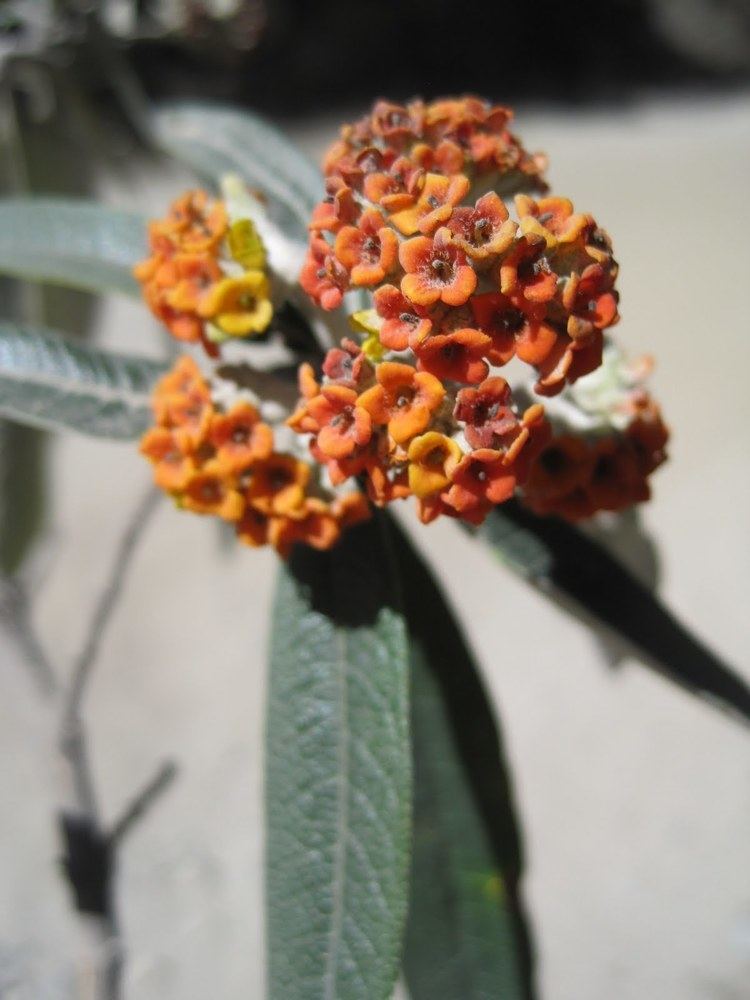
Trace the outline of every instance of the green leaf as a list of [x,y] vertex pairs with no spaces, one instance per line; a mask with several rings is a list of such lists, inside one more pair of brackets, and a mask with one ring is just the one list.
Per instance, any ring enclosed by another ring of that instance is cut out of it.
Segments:
[[53,331],[0,321],[0,415],[28,425],[53,429],[67,428],[96,436],[124,439],[136,438],[150,424],[149,396],[154,383],[165,371],[165,365],[148,359],[111,353],[80,345]]
[[513,500],[495,509],[479,531],[479,535],[489,541],[501,559],[519,572],[535,586],[584,619],[604,626],[634,649],[646,663],[674,682],[694,693],[706,695],[745,720],[750,720],[750,687],[732,667],[725,663],[676,619],[654,594],[600,544],[584,532],[555,517],[538,517]]
[[131,273],[133,265],[146,256],[146,220],[137,214],[114,210],[83,200],[55,198],[0,199],[0,272],[29,280],[63,285],[96,293],[115,292],[138,296],[139,288]]
[[39,529],[44,511],[44,496],[43,487],[44,477],[45,437],[35,429],[6,421],[0,421],[0,574],[12,574],[19,568]]
[[403,965],[411,1000],[518,1000],[532,996],[530,940],[519,898],[519,883],[523,866],[521,836],[515,813],[511,784],[496,720],[481,681],[479,669],[448,604],[434,578],[403,532],[397,529],[398,556],[410,642],[412,670],[412,733],[414,752],[414,838],[410,904]]
[[193,168],[201,176],[218,183],[225,174],[237,174],[252,186],[257,187],[268,200],[271,216],[281,229],[303,241],[307,242],[307,227],[312,209],[324,194],[321,172],[279,129],[247,110],[207,103],[175,103],[157,109],[153,117],[153,134],[158,145]]
[[348,531],[333,551],[320,553],[299,545],[281,569],[273,619],[266,766],[269,997],[273,1000],[389,1000],[398,971],[405,914],[409,848],[411,774],[408,729],[408,653],[403,619],[394,604],[398,588],[392,559],[379,518]]

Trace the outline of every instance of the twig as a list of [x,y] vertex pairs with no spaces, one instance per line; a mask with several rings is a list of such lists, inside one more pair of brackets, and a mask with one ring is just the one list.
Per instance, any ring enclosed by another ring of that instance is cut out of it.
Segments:
[[79,713],[89,680],[107,627],[121,592],[141,534],[161,495],[150,485],[136,508],[128,524],[118,547],[109,579],[99,599],[82,649],[76,661],[65,701],[63,716],[63,732],[72,724]]
[[134,825],[166,790],[173,781],[177,773],[177,765],[171,761],[165,761],[154,776],[125,810],[120,818],[112,825],[109,835],[110,844],[118,844]]
[[58,687],[55,673],[30,620],[30,605],[27,591],[23,583],[15,577],[1,576],[0,581],[0,624],[16,642],[24,659],[31,668],[42,694],[49,697],[56,692]]
[[61,812],[60,821],[65,844],[64,868],[73,891],[77,909],[97,919],[101,940],[101,960],[99,996],[102,1000],[120,1000],[123,954],[113,890],[116,862],[115,847],[125,829],[132,825],[169,780],[162,772],[156,788],[154,782],[116,825],[114,834],[106,833],[99,816],[82,715],[82,706],[104,636],[122,590],[139,541],[159,498],[157,491],[151,485],[138,503],[117,548],[111,572],[95,608],[83,646],[74,666],[68,687],[63,696],[60,748],[70,767],[72,804]]

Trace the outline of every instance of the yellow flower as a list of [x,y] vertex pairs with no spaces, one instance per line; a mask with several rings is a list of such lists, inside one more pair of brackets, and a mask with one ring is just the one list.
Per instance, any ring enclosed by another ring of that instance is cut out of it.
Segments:
[[266,260],[265,250],[260,237],[251,219],[240,219],[232,224],[228,234],[228,243],[231,256],[247,270],[261,270],[265,268]]
[[374,309],[366,309],[355,312],[349,316],[349,325],[355,332],[368,334],[361,345],[362,353],[371,361],[377,364],[382,360],[385,353],[385,349],[380,340],[379,331],[382,321]]
[[435,431],[430,431],[412,440],[408,450],[409,467],[408,474],[410,488],[417,497],[424,498],[438,493],[449,485],[451,474],[462,458],[462,450],[456,441]]
[[273,315],[273,308],[269,298],[269,285],[267,277],[260,270],[248,270],[239,278],[226,278],[220,281],[210,290],[201,306],[201,313],[217,327],[220,334],[239,337],[264,331],[270,323]]

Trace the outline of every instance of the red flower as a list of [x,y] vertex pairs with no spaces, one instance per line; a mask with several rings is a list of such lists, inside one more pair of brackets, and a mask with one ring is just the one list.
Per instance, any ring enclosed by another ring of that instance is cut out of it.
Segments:
[[341,342],[341,348],[332,348],[327,352],[322,366],[323,372],[329,379],[343,383],[354,388],[370,378],[372,372],[372,368],[360,347],[354,340],[345,337]]
[[500,377],[493,377],[487,379],[475,388],[469,387],[460,390],[457,395],[454,415],[456,419],[465,423],[464,435],[472,448],[484,448],[503,449],[519,431],[519,422],[511,407],[511,390],[505,379]]
[[350,224],[356,221],[360,214],[360,209],[354,198],[352,190],[346,185],[341,183],[338,178],[332,178],[327,181],[326,186],[329,191],[325,199],[316,205],[313,211],[308,228],[316,232],[322,231],[337,232],[343,225]]
[[369,412],[375,425],[387,425],[389,433],[398,444],[402,444],[426,430],[444,398],[445,390],[437,378],[426,372],[417,372],[409,365],[392,362],[382,362],[376,370],[377,384],[359,396],[359,405]]
[[363,188],[365,197],[370,201],[378,204],[388,212],[398,212],[414,204],[424,180],[425,171],[406,157],[401,156],[395,159],[388,169],[381,169],[365,175]]
[[447,225],[455,237],[456,241],[472,259],[481,261],[504,252],[511,244],[516,232],[516,224],[508,218],[508,212],[503,202],[495,192],[489,192],[478,199],[474,208],[455,208]]
[[308,252],[299,277],[300,284],[307,294],[325,309],[330,311],[339,307],[343,299],[343,293],[348,285],[348,274],[342,264],[337,261],[328,244],[322,237],[312,235]]
[[501,452],[491,449],[479,449],[465,456],[452,473],[452,485],[443,498],[446,502],[461,514],[485,512],[490,505],[502,503],[513,495],[516,484],[516,477],[512,467],[506,463]]
[[323,387],[319,395],[308,401],[307,412],[317,428],[317,446],[321,453],[328,458],[340,459],[351,456],[357,448],[366,445],[371,436],[371,418],[367,410],[358,405],[357,394],[355,390],[339,385],[332,384]]
[[467,264],[464,251],[453,241],[449,229],[440,228],[433,239],[423,236],[414,238],[402,243],[399,249],[399,258],[406,273],[401,282],[401,289],[404,295],[420,306],[428,306],[440,301],[452,306],[462,305],[474,292],[477,281],[476,272]]
[[484,359],[491,344],[490,338],[476,329],[464,328],[448,334],[430,336],[415,348],[419,370],[430,372],[442,381],[448,380],[467,383],[479,383],[488,375],[488,366]]
[[395,233],[387,226],[381,213],[376,210],[369,210],[363,214],[357,226],[346,226],[339,231],[335,243],[335,252],[337,259],[349,270],[352,283],[356,286],[367,286],[379,284],[396,265],[398,252],[398,239]]
[[449,177],[434,173],[428,173],[425,178],[423,189],[416,204],[392,215],[391,221],[404,235],[411,235],[419,231],[425,234],[430,234],[441,224],[450,218],[454,206],[460,203],[469,191],[470,185],[469,179],[461,174]]
[[384,285],[374,293],[374,306],[379,316],[385,320],[379,334],[382,345],[390,350],[401,351],[409,347],[413,348],[428,336],[432,328],[432,324],[425,309],[411,302],[393,285]]
[[573,273],[567,281],[562,298],[564,307],[570,312],[567,324],[567,332],[575,341],[588,337],[594,329],[601,330],[614,324],[618,321],[616,293],[610,290],[612,283],[610,276],[600,264],[589,264],[581,274]]
[[551,352],[538,367],[539,378],[534,387],[535,392],[544,396],[552,396],[558,394],[567,383],[571,384],[584,375],[590,373],[600,366],[602,360],[603,338],[601,331],[596,330],[590,339],[581,341],[573,341],[565,335],[560,335]]
[[592,223],[591,218],[583,213],[574,213],[572,202],[565,198],[555,197],[542,198],[537,201],[523,194],[518,194],[515,199],[516,208],[521,222],[521,228],[524,234],[542,236],[549,249],[560,243],[573,243]]
[[492,338],[492,347],[486,354],[492,365],[503,366],[517,353],[520,359],[530,364],[537,365],[547,357],[555,345],[558,335],[554,328],[543,321],[544,309],[522,300],[512,299],[501,293],[486,293],[472,296],[470,303],[476,324],[480,330]]
[[501,293],[536,303],[546,303],[554,297],[557,283],[557,276],[550,268],[548,260],[545,256],[546,245],[541,238],[529,238],[524,236],[520,238],[503,261],[500,270]]

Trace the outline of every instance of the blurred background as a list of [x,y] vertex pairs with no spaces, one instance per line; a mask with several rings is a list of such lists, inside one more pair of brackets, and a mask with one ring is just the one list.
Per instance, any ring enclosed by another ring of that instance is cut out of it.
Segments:
[[[114,0],[102,3],[0,2],[0,176],[4,193],[74,193],[154,214],[193,181],[185,171],[149,152],[142,139],[149,102],[188,97],[242,104],[275,119],[308,154],[318,158],[342,122],[363,113],[373,100],[474,92],[516,108],[516,129],[527,148],[549,153],[551,185],[610,231],[621,266],[622,319],[614,338],[630,353],[656,356],[654,387],[672,429],[671,461],[654,478],[655,499],[642,512],[640,535],[626,525],[612,543],[699,636],[749,678],[746,602],[750,593],[750,407],[744,378],[750,362],[747,309],[750,142],[750,4],[739,0],[583,0],[579,3],[373,2]],[[548,1000],[744,1000],[750,980],[750,766],[746,734],[736,722],[673,687],[520,581],[452,524],[414,531],[454,602],[479,655],[504,733],[526,844],[525,896],[532,918],[540,996]],[[165,758],[177,762],[177,778],[130,836],[121,854],[116,887],[126,954],[125,995],[131,1000],[263,997],[261,756],[267,622],[276,556],[226,546],[208,522],[159,506],[139,549],[85,706],[95,778],[104,818],[114,818]],[[77,653],[124,528],[150,477],[135,447],[2,426],[0,432],[0,999],[90,997],[89,940],[74,916],[59,866],[57,709],[16,628],[18,593],[30,596],[30,615],[52,669],[64,678]],[[163,341],[144,308],[124,300],[97,301],[67,291],[34,291],[2,282],[2,313],[24,315],[112,347],[160,356]]]

